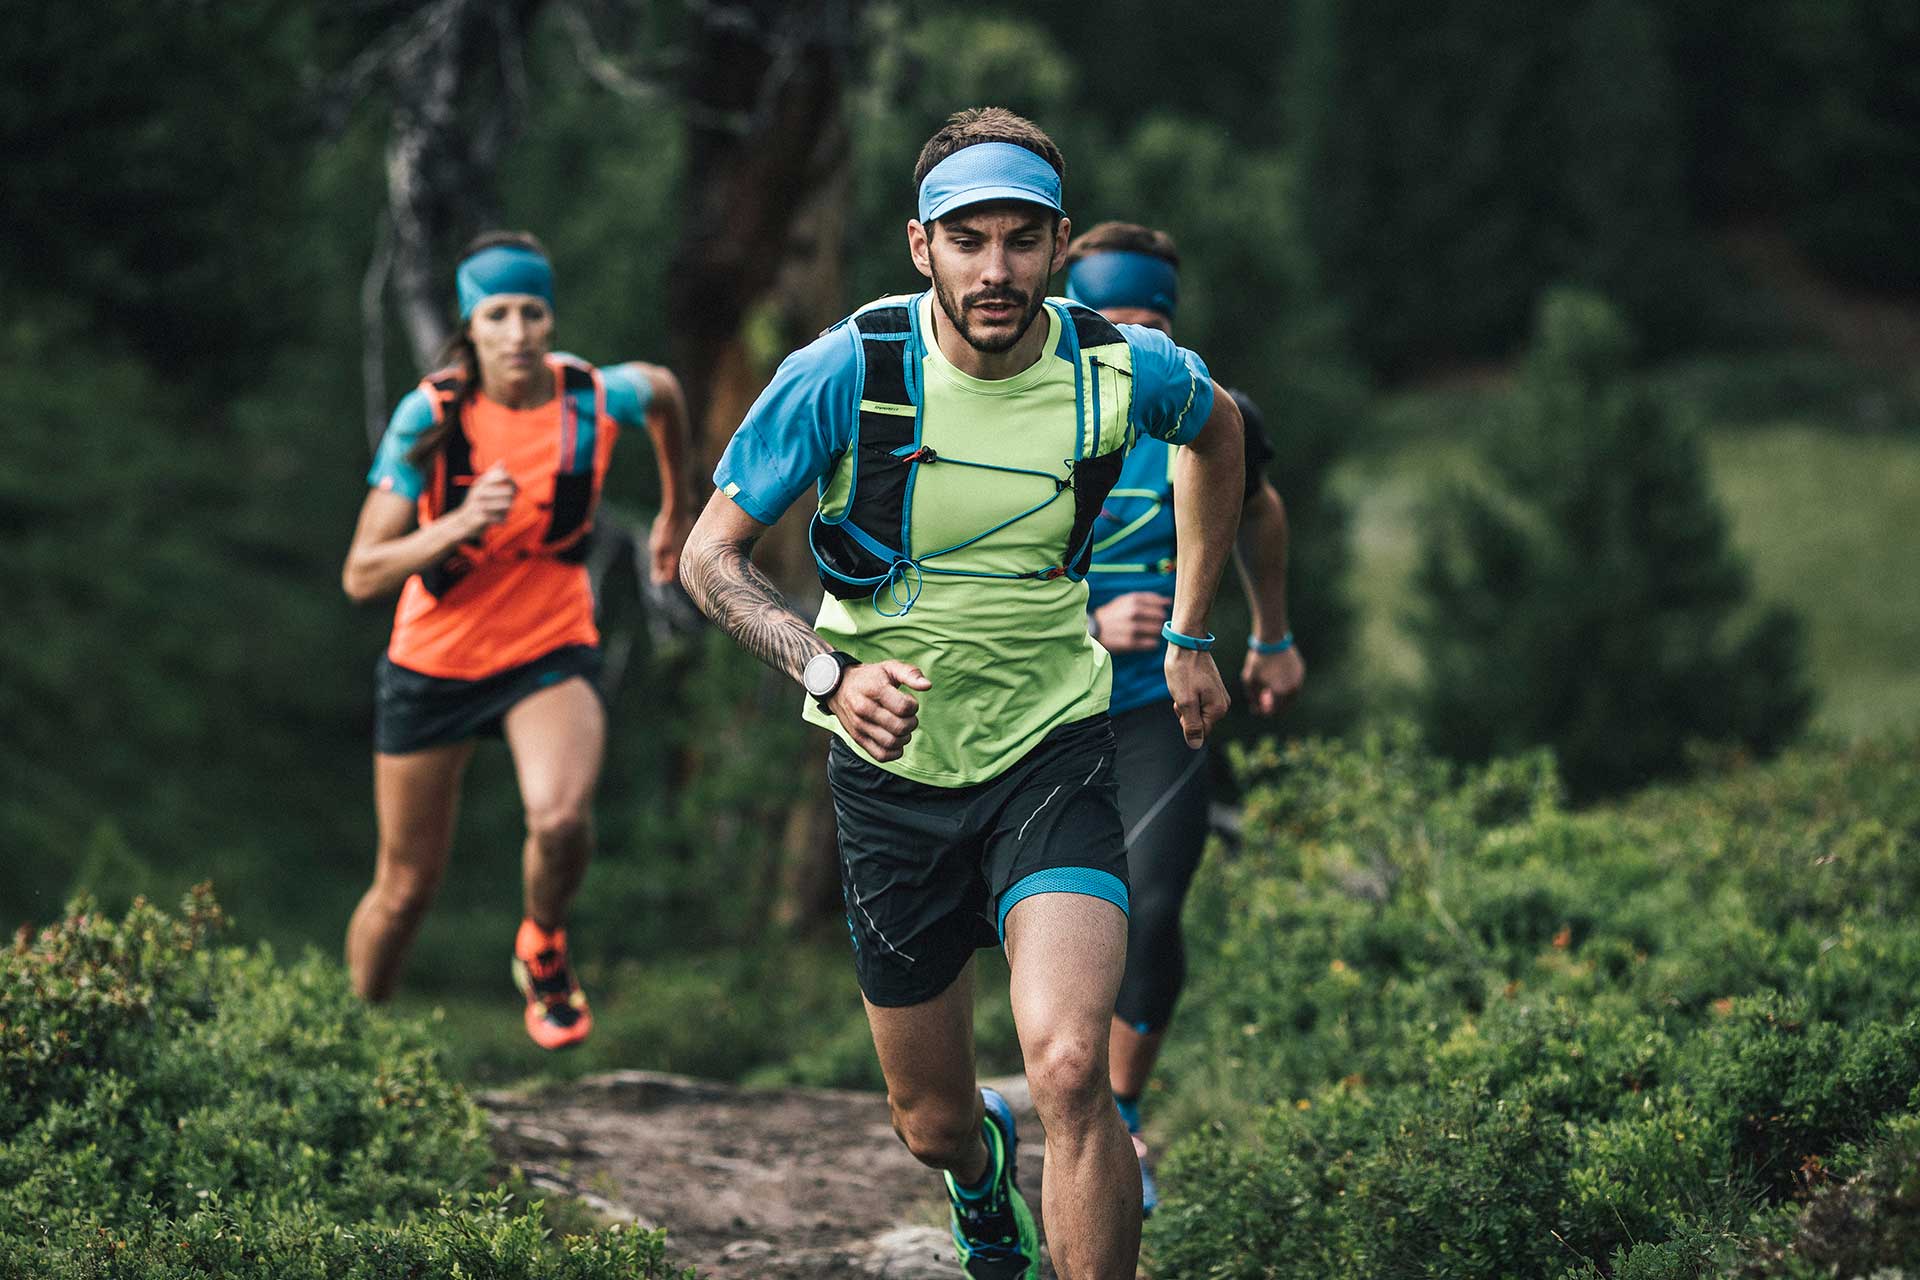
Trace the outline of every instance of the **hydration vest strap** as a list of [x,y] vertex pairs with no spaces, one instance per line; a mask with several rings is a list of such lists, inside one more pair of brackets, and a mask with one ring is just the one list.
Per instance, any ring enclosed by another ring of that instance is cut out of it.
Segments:
[[594,373],[583,365],[568,362],[561,365],[562,380],[559,455],[549,527],[542,541],[545,548],[565,561],[584,559],[585,536],[590,529],[597,486],[599,391]]
[[[429,376],[424,382],[436,426],[448,425],[446,440],[435,457],[433,471],[426,490],[426,507],[433,518],[440,518],[464,502],[474,478],[470,441],[459,422],[456,407],[464,391],[465,379],[459,372],[450,370]],[[476,562],[465,546],[457,547],[438,564],[422,570],[419,576],[429,593],[437,599],[474,568]]]
[[[1118,476],[1125,446],[1098,455],[1105,420],[1100,401],[1100,368],[1128,371],[1096,362],[1089,379],[1080,349],[1125,342],[1120,330],[1088,308],[1047,304],[1062,320],[1075,372],[1075,444],[1065,475],[943,456],[922,443],[916,380],[918,349],[912,310],[917,301],[874,306],[850,318],[859,361],[859,382],[852,407],[856,420],[846,504],[836,517],[817,512],[809,528],[809,540],[825,589],[844,600],[871,593],[874,609],[891,617],[909,610],[917,598],[925,575],[1020,579],[1083,578],[1090,563],[1093,521]],[[916,468],[935,462],[1047,479],[1054,493],[1032,507],[966,539],[935,551],[917,553],[912,545],[911,512]],[[927,562],[960,550],[1044,509],[1070,489],[1075,495],[1075,518],[1057,564],[1021,573],[939,568]]]
[[910,386],[911,315],[907,305],[877,306],[855,315],[850,322],[859,357],[860,381],[855,400],[856,430],[846,464],[852,470],[845,507],[836,518],[816,513],[808,534],[824,587],[843,599],[885,589],[898,573],[896,566],[907,558],[905,545],[897,545],[909,500],[910,455],[917,449],[918,410]]

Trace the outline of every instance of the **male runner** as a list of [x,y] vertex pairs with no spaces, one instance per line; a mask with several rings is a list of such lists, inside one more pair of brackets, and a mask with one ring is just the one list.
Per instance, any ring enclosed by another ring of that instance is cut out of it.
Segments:
[[[1152,1213],[1158,1196],[1140,1139],[1140,1100],[1159,1053],[1186,972],[1180,913],[1207,838],[1207,751],[1189,749],[1168,704],[1160,627],[1166,619],[1175,583],[1176,535],[1171,479],[1176,455],[1171,446],[1148,439],[1130,454],[1097,522],[1090,578],[1090,630],[1115,657],[1111,712],[1117,744],[1116,769],[1128,854],[1130,900],[1127,962],[1111,1031],[1109,1062],[1113,1092],[1141,1160],[1144,1210]],[[1304,664],[1286,620],[1288,525],[1284,505],[1264,471],[1273,454],[1252,401],[1232,390],[1244,424],[1245,485],[1236,559],[1254,620],[1240,679],[1255,713],[1271,716],[1291,706],[1304,680]],[[1135,224],[1107,221],[1078,236],[1068,249],[1066,294],[1115,322],[1145,326],[1170,335],[1178,296],[1179,251],[1167,233]]]
[[[1141,433],[1184,444],[1174,477],[1184,557],[1171,604],[1167,680],[1186,740],[1198,747],[1227,704],[1204,623],[1236,529],[1243,467],[1239,413],[1196,357],[1153,330],[1113,325],[1090,310],[1044,295],[1068,245],[1060,151],[1032,122],[991,107],[958,112],[926,143],[915,169],[920,215],[906,224],[910,256],[931,290],[870,305],[787,359],[733,438],[715,473],[716,492],[690,537],[681,575],[701,608],[752,652],[806,687],[805,718],[834,732],[829,767],[854,957],[897,1133],[920,1160],[945,1173],[956,1243],[969,1276],[1038,1277],[1034,1222],[1014,1183],[1015,1131],[1003,1098],[976,1088],[972,1038],[972,951],[1003,942],[1010,962],[1012,1003],[1032,1094],[1046,1129],[1044,1208],[1055,1269],[1069,1280],[1132,1280],[1139,1247],[1138,1167],[1107,1087],[1106,1039],[1125,958],[1126,866],[1113,777],[1108,655],[1086,631],[1084,574],[1094,518],[1127,450]],[[795,615],[748,559],[755,540],[811,485],[819,492],[810,535],[827,595],[814,627]]]

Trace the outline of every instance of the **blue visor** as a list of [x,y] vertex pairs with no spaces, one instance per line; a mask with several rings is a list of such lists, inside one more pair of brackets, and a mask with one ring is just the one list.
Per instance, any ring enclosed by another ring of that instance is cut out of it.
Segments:
[[542,298],[550,308],[554,306],[554,285],[551,265],[543,255],[527,247],[516,245],[497,245],[478,251],[462,261],[456,274],[461,319],[465,320],[482,301],[491,296],[506,294],[524,294]]
[[1129,251],[1101,251],[1080,259],[1069,268],[1065,294],[1071,299],[1098,310],[1137,308],[1155,311],[1173,319],[1178,295],[1178,270],[1172,263],[1153,255]]
[[1045,159],[1020,145],[989,141],[960,149],[935,166],[920,184],[918,211],[920,223],[929,224],[959,208],[999,199],[1039,204],[1062,214],[1060,177]]

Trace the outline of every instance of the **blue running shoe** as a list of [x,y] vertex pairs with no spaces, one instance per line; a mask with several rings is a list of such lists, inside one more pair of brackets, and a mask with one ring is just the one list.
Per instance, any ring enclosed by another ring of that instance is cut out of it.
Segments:
[[1034,1219],[1018,1189],[1015,1160],[1017,1145],[1014,1119],[1005,1098],[994,1089],[981,1088],[986,1113],[983,1132],[988,1152],[988,1174],[984,1190],[972,1196],[962,1191],[950,1173],[943,1175],[950,1200],[950,1226],[964,1272],[975,1280],[1040,1280],[1039,1247]]

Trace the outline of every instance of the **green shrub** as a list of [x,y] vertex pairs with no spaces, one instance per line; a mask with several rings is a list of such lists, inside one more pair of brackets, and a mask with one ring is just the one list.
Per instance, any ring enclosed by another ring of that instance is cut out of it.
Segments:
[[1554,750],[1569,786],[1581,797],[1620,791],[1683,770],[1693,741],[1734,742],[1761,753],[1775,750],[1803,726],[1810,708],[1798,620],[1778,607],[1747,616],[1747,569],[1731,549],[1695,434],[1629,377],[1630,336],[1613,310],[1596,296],[1562,291],[1545,301],[1520,392],[1486,450],[1487,488],[1456,488],[1441,505],[1422,577],[1426,601],[1417,627],[1428,669],[1424,719],[1435,744],[1469,760],[1546,744]]
[[0,1254],[9,1275],[171,1277],[486,1275],[592,1277],[663,1275],[659,1238],[639,1233],[551,1243],[539,1212],[511,1210],[503,1193],[481,1198],[491,1163],[482,1115],[413,1032],[354,999],[336,967],[313,957],[283,969],[264,947],[250,952],[212,945],[223,915],[204,886],[186,899],[177,919],[139,901],[116,923],[77,900],[64,919],[0,953]]
[[1735,1274],[1742,1280],[1812,1280],[1821,1276],[1902,1276],[1920,1262],[1920,1114],[1908,1114],[1889,1123],[1867,1153],[1860,1172],[1844,1180],[1822,1179],[1806,1203],[1783,1213],[1778,1231],[1756,1242]]
[[1157,1275],[1276,1279],[1312,1275],[1683,1277],[1715,1275],[1765,1230],[1791,1239],[1800,1222],[1777,1206],[1860,1171],[1881,1127],[1920,1110],[1920,1021],[1910,975],[1919,971],[1920,759],[1909,743],[1790,753],[1770,766],[1737,765],[1713,781],[1653,790],[1622,806],[1567,813],[1551,766],[1539,755],[1456,771],[1403,729],[1346,746],[1315,741],[1239,752],[1248,796],[1242,846],[1199,878],[1188,918],[1192,978],[1161,1073],[1169,1119],[1193,1133],[1171,1153],[1147,1243]]

